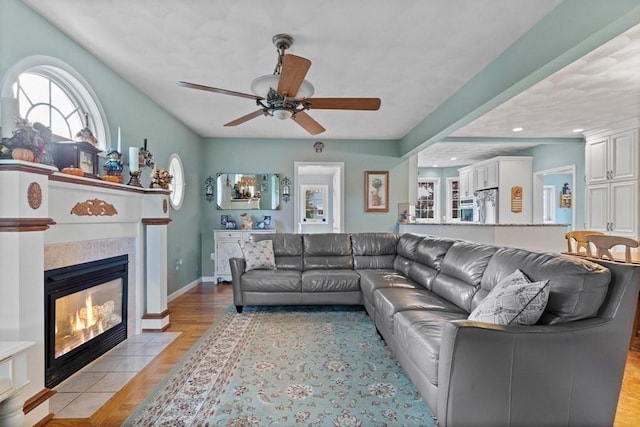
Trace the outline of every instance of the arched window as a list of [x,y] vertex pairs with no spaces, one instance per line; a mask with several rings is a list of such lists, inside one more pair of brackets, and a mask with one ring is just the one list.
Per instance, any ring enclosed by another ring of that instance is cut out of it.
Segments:
[[10,113],[26,119],[30,122],[40,122],[51,129],[55,140],[75,140],[78,132],[85,127],[89,128],[98,141],[98,146],[103,150],[110,146],[110,137],[104,113],[95,94],[84,78],[70,66],[54,58],[43,56],[32,56],[24,59],[15,65],[6,73],[1,85],[2,97],[17,99],[17,111],[13,112],[2,111],[3,115]]

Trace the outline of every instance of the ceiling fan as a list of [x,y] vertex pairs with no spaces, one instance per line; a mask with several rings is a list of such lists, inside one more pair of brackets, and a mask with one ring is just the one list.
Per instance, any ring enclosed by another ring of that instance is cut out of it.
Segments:
[[314,91],[312,84],[304,79],[311,65],[311,60],[290,54],[285,54],[285,50],[293,44],[293,38],[286,34],[278,34],[273,36],[272,40],[278,51],[278,60],[273,74],[260,76],[252,82],[251,89],[255,94],[249,94],[182,81],[177,82],[180,86],[222,94],[253,99],[260,108],[256,111],[250,113],[225,124],[224,126],[236,126],[262,115],[275,117],[282,120],[291,118],[313,136],[326,130],[306,112],[306,110],[317,109],[360,110],[378,110],[381,103],[380,98],[312,98]]

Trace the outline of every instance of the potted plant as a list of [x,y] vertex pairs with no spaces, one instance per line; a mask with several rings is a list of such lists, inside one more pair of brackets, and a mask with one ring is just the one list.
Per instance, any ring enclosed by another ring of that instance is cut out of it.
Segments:
[[4,156],[10,155],[13,159],[41,163],[50,163],[50,157],[48,156],[47,149],[51,141],[51,130],[38,121],[32,124],[25,119],[20,118],[16,118],[16,129],[12,132],[12,136],[8,138],[3,138],[0,148],[0,153]]

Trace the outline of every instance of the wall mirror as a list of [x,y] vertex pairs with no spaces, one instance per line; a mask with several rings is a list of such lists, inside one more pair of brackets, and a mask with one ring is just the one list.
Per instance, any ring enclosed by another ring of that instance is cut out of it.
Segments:
[[216,192],[217,208],[221,210],[233,209],[246,210],[276,210],[280,208],[280,174],[231,173],[217,173]]
[[302,214],[302,222],[311,223],[326,223],[328,216],[328,185],[301,185],[300,187],[303,197],[302,201],[304,205],[301,210]]

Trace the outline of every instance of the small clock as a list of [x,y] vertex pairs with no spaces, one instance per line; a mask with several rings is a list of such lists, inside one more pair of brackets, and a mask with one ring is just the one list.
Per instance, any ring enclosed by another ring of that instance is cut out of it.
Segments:
[[55,154],[55,165],[60,170],[66,167],[73,167],[81,169],[85,175],[94,177],[98,175],[98,164],[97,153],[102,150],[89,143],[84,141],[62,141],[56,143]]

